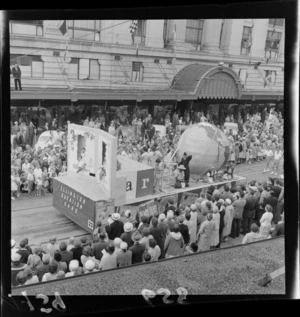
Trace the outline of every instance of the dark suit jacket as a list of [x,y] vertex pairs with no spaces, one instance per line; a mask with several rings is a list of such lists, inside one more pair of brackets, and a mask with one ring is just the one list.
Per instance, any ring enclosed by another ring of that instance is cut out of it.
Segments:
[[143,244],[134,244],[133,246],[128,249],[131,251],[132,251],[132,264],[139,263],[143,262],[143,254],[146,248],[147,247]]
[[190,238],[188,226],[182,223],[183,224],[179,224],[179,230],[183,237],[184,243],[187,244],[189,243]]
[[164,244],[165,239],[162,228],[157,226],[158,227],[153,227],[150,229],[150,233],[156,241],[160,248],[162,248]]
[[272,195],[264,199],[263,206],[264,209],[267,204],[272,205],[270,206],[274,209],[273,210],[272,212],[274,217],[275,217],[277,209],[277,204],[278,200],[274,195],[273,197]]
[[252,195],[246,198],[246,204],[244,208],[243,217],[244,218],[253,218],[255,215],[255,213],[257,205],[257,199]]
[[17,66],[18,67],[13,67],[12,70],[12,74],[14,79],[20,79],[21,77],[21,71],[19,67]]
[[93,255],[97,260],[101,260],[101,259],[103,255],[102,250],[106,248],[109,245],[108,242],[100,241],[98,242],[96,242],[93,247]]
[[110,226],[110,229],[108,233],[108,236],[110,240],[114,240],[116,237],[120,237],[124,231],[123,227],[124,225],[122,221],[116,220],[118,221],[114,221]]

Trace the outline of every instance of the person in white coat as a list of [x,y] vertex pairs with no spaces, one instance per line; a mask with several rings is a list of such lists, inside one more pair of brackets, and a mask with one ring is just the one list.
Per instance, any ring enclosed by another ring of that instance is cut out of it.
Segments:
[[232,203],[230,199],[228,197],[225,201],[225,211],[224,222],[223,237],[223,241],[227,241],[228,240],[228,236],[231,232],[231,228],[234,215],[234,208],[231,203]]
[[205,251],[210,250],[211,240],[213,233],[215,229],[215,222],[211,219],[213,219],[213,216],[210,212],[207,216],[207,220],[204,221],[201,225],[199,231],[197,235],[198,239],[198,251],[201,252]]
[[197,208],[196,204],[192,204],[190,208],[191,208],[191,217],[190,222],[191,220],[192,224],[190,235],[190,243],[195,242],[197,238],[197,219],[198,217]]
[[265,207],[265,212],[262,216],[260,220],[260,225],[264,224],[268,224],[271,225],[273,217],[273,207],[272,209],[271,205],[267,204]]
[[215,223],[215,228],[212,234],[210,248],[214,250],[219,243],[219,233],[220,219],[219,208],[216,206],[214,206],[213,209],[213,220]]

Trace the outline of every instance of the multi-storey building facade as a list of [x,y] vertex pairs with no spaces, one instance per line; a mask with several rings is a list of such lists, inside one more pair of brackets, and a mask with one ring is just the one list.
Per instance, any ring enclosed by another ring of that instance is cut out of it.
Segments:
[[12,109],[27,113],[29,107],[34,110],[42,107],[47,114],[48,118],[56,114],[61,124],[71,112],[86,115],[94,115],[105,114],[108,121],[117,116],[124,122],[124,117],[130,120],[133,113],[141,116],[150,113],[160,119],[169,110],[191,108],[195,110],[213,111],[222,117],[227,109],[241,109],[240,105],[251,105],[283,104],[284,74],[284,19],[200,19],[198,20],[137,20],[137,29],[130,34],[131,21],[113,20],[67,20],[67,34],[63,35],[59,28],[62,21],[31,20],[21,21],[10,21],[10,53],[11,65],[18,63],[22,71],[22,91],[14,91],[13,79],[11,79],[11,101]]

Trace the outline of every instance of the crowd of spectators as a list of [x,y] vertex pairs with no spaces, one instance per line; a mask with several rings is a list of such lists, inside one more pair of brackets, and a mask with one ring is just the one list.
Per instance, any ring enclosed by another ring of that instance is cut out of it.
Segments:
[[93,234],[79,238],[71,238],[67,241],[57,242],[56,238],[52,238],[47,245],[36,244],[29,246],[29,239],[24,239],[17,244],[13,239],[11,243],[11,270],[12,286],[26,285],[111,269],[146,262],[158,261],[162,259],[219,248],[230,237],[235,238],[243,235],[243,244],[266,239],[284,234],[284,180],[280,178],[270,178],[262,184],[254,180],[247,184],[241,184],[230,188],[226,184],[221,192],[211,184],[206,193],[201,193],[199,197],[188,206],[181,205],[177,208],[174,201],[171,197],[165,206],[150,217],[145,216],[133,217],[130,210],[125,211],[125,220],[120,219],[120,213],[113,213],[106,225],[98,222]]
[[[66,174],[67,166],[67,133],[58,128],[57,120],[53,119],[47,128],[51,134],[46,144],[42,147],[35,143],[36,130],[35,126],[37,118],[33,118],[28,125],[23,121],[19,124],[17,120],[11,127],[12,140],[11,163],[11,194],[12,201],[23,192],[27,192],[29,197],[43,195],[47,192],[52,192],[52,178]],[[176,164],[181,158],[173,156],[182,132],[189,125],[199,122],[213,122],[201,112],[194,113],[191,118],[187,112],[184,117],[179,117],[177,113],[165,118],[165,133],[163,134],[156,130],[152,122],[152,118],[150,114],[143,120],[135,117],[129,126],[123,127],[118,120],[113,120],[107,128],[103,121],[96,118],[87,118],[81,123],[89,127],[102,129],[118,138],[118,155],[125,156],[155,168],[155,173],[159,179],[164,170],[172,168],[173,174],[176,169]],[[282,171],[283,159],[283,119],[281,113],[271,109],[269,113],[265,109],[264,120],[259,112],[247,117],[245,121],[239,118],[237,124],[238,130],[224,130],[224,126],[218,126],[227,136],[230,143],[230,154],[229,161],[233,166],[237,164],[253,164],[260,161],[265,160],[266,164],[262,172],[277,176]],[[224,122],[233,122],[233,117],[227,116]],[[162,183],[156,182],[158,189]],[[171,160],[174,164],[170,165]]]

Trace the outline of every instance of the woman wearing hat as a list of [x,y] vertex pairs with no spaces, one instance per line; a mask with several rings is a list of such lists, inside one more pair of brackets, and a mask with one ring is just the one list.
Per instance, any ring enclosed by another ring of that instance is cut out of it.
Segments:
[[124,224],[124,232],[120,237],[122,240],[123,241],[127,243],[128,247],[131,247],[133,244],[133,242],[131,238],[133,233],[133,228],[134,230],[132,223],[128,222]]

